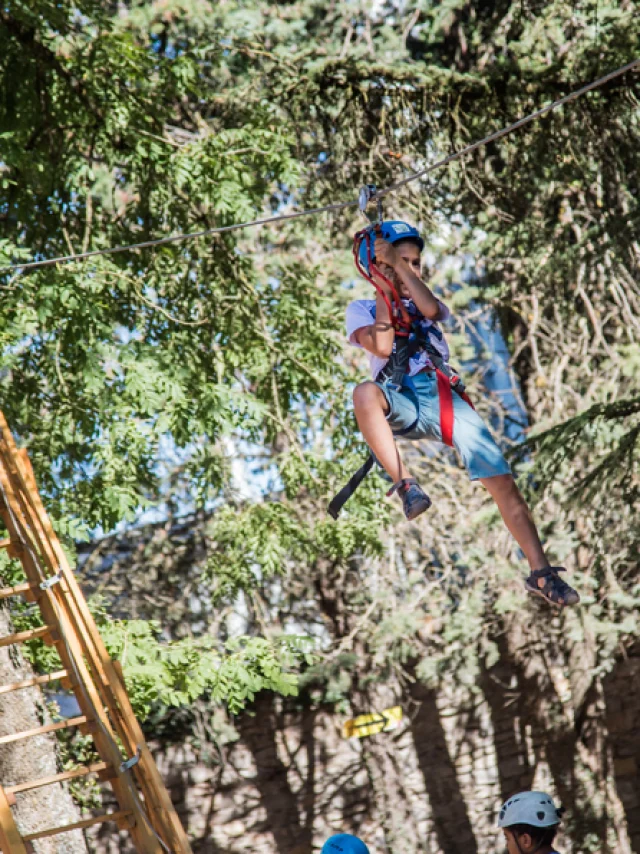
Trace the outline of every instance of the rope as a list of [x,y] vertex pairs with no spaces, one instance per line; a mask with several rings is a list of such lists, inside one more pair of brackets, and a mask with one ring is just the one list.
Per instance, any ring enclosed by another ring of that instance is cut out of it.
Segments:
[[[358,202],[353,200],[287,214],[282,214],[240,223],[203,230],[198,232],[184,233],[138,243],[85,252],[25,263],[11,265],[0,268],[0,274],[18,271],[24,272],[43,267],[123,252],[155,247],[172,243],[220,234],[332,212],[336,212],[357,206]],[[449,155],[395,183],[377,193],[378,198],[385,196],[443,166],[511,133],[529,123],[622,75],[640,65],[639,58],[617,69],[498,131]]]

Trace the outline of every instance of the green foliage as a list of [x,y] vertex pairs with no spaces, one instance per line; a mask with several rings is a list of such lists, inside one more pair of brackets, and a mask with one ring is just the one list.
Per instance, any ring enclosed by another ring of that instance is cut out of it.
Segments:
[[269,502],[261,504],[251,504],[239,511],[231,507],[227,507],[216,513],[209,529],[212,546],[212,552],[207,565],[206,577],[213,582],[214,601],[233,600],[238,591],[248,591],[266,584],[277,575],[295,574],[298,565],[311,566],[325,560],[341,565],[346,564],[357,550],[364,557],[381,554],[379,519],[367,519],[358,514],[347,521],[334,522],[323,517],[309,520],[306,508],[279,502]]
[[[285,696],[296,696],[298,689],[297,673],[301,666],[311,665],[314,660],[312,639],[299,635],[285,635],[271,639],[256,637],[233,638],[223,644],[211,637],[187,638],[179,641],[163,642],[159,623],[140,620],[112,620],[101,601],[91,601],[90,606],[110,656],[121,662],[130,699],[136,714],[143,722],[154,709],[187,706],[200,697],[207,696],[215,703],[225,705],[232,714],[238,713],[261,690],[273,690]],[[23,644],[24,655],[37,672],[47,673],[61,668],[61,662],[55,649],[36,639]],[[27,606],[17,606],[11,616],[16,631],[28,630],[44,625],[39,612]]]
[[633,505],[638,497],[638,471],[640,440],[640,427],[635,417],[640,410],[640,397],[596,404],[575,416],[547,430],[532,435],[526,445],[518,449],[518,454],[523,455],[532,449],[537,451],[537,464],[535,472],[540,481],[540,486],[547,487],[562,479],[564,473],[572,469],[576,457],[582,454],[585,447],[590,448],[591,467],[579,475],[569,486],[568,493],[574,499],[592,501],[601,490],[605,481],[610,492],[615,488],[623,502]]
[[[67,771],[97,763],[99,759],[92,736],[82,736],[76,729],[60,730],[58,737],[58,759],[61,771]],[[68,782],[69,789],[76,804],[83,810],[96,810],[102,806],[102,793],[98,781],[94,776],[74,778]]]
[[[221,493],[226,475],[220,445],[231,432],[260,442],[279,430],[295,399],[310,399],[329,383],[334,319],[324,308],[327,300],[314,288],[315,271],[273,253],[257,267],[230,237],[165,247],[152,253],[112,256],[87,263],[43,270],[17,280],[5,276],[0,342],[4,358],[3,407],[14,428],[27,441],[39,478],[60,515],[79,517],[83,522],[108,528],[157,499],[162,487],[157,460],[169,443],[185,451],[184,468],[202,498]],[[250,218],[271,194],[276,206],[279,188],[297,182],[301,166],[293,155],[294,137],[266,102],[238,116],[223,115],[205,132],[188,131],[188,142],[177,142],[165,128],[182,105],[194,110],[216,92],[223,55],[218,48],[183,50],[170,60],[156,55],[115,22],[91,6],[82,27],[73,25],[74,6],[63,4],[54,14],[45,2],[38,17],[19,6],[0,21],[10,45],[3,59],[3,85],[9,87],[17,55],[23,59],[22,81],[11,93],[13,108],[0,117],[0,124],[11,123],[9,143],[3,153],[3,175],[11,182],[2,201],[8,212],[0,227],[4,256],[16,260],[31,252],[51,256],[79,249],[122,244],[172,230],[191,231]],[[51,109],[41,118],[33,105],[33,76],[39,73],[50,86]],[[212,75],[203,91],[203,67]],[[298,334],[304,316],[306,341]]]
[[297,693],[296,669],[303,663],[310,664],[313,660],[309,639],[301,636],[283,636],[272,640],[248,637],[229,640],[223,645],[211,637],[190,638],[164,644],[159,641],[161,629],[159,624],[145,621],[116,621],[107,619],[101,626],[101,632],[110,654],[120,660],[123,665],[128,692],[137,715],[144,719],[155,705],[171,707],[188,705],[201,696],[208,695],[215,703],[225,703],[232,715],[237,713],[262,690],[272,690],[288,697]]
[[[247,637],[232,638],[222,643],[212,636],[190,637],[177,641],[163,641],[161,625],[155,621],[111,619],[105,601],[98,597],[90,600],[89,605],[110,656],[122,663],[129,695],[136,715],[144,721],[153,710],[191,705],[199,697],[208,696],[215,703],[224,704],[232,714],[238,713],[261,690],[277,691],[284,696],[295,696],[298,689],[297,673],[300,668],[314,664],[313,642],[306,636],[289,634],[273,638]],[[45,645],[40,638],[23,643],[22,651],[37,672],[46,673],[60,669],[62,665],[55,647]],[[30,630],[44,625],[40,611],[32,605],[15,602],[11,610],[11,618],[16,631]],[[7,561],[5,554],[1,575],[3,583],[16,584],[25,579],[16,561]]]
[[[111,649],[122,657],[137,709],[187,704],[204,695],[237,709],[265,687],[292,694],[299,670],[312,698],[345,706],[348,695],[379,683],[405,685],[407,677],[474,690],[524,609],[522,579],[495,513],[445,460],[419,447],[407,456],[437,501],[433,511],[409,530],[383,501],[381,482],[371,476],[336,524],[326,518],[326,503],[364,456],[348,394],[364,374],[363,362],[341,346],[345,302],[365,292],[350,285],[349,241],[358,221],[350,210],[324,217],[182,243],[0,278],[3,410],[29,450],[48,504],[67,531],[109,529],[151,507],[161,513],[212,507],[202,567],[190,567],[183,591],[171,572],[164,593],[175,596],[214,597],[209,627],[198,612],[187,619],[192,638],[162,641],[157,622],[99,619]],[[4,52],[0,60],[0,262],[53,256],[223,225],[275,212],[351,199],[361,183],[388,184],[638,56],[640,35],[625,4],[422,2],[409,9],[399,5],[239,2],[204,4],[189,0],[109,4],[35,1],[5,5],[0,15]],[[580,620],[565,615],[544,628],[563,663],[588,655],[595,679],[612,667],[621,643],[639,636],[637,483],[638,423],[638,87],[631,74],[384,200],[386,214],[418,221],[435,259],[431,281],[445,289],[460,278],[449,257],[474,256],[483,284],[451,289],[459,324],[452,337],[456,358],[469,358],[468,327],[482,300],[493,305],[510,352],[533,436],[515,455],[551,555],[569,565],[584,597]],[[505,418],[499,402],[481,395],[481,376],[473,374],[474,396],[484,417]],[[241,610],[248,637],[229,644],[228,611]],[[523,636],[535,637],[537,612],[525,612]],[[314,637],[319,656],[310,667],[303,634]]]

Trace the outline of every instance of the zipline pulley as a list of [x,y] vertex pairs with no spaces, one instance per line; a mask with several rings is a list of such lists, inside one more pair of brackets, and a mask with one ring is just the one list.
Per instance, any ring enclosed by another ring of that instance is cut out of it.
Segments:
[[[378,194],[377,189],[375,184],[364,184],[360,190],[358,200],[359,209],[370,222],[375,225],[381,224],[383,220],[382,199]],[[367,208],[372,202],[376,202],[376,219],[372,219],[367,212]]]

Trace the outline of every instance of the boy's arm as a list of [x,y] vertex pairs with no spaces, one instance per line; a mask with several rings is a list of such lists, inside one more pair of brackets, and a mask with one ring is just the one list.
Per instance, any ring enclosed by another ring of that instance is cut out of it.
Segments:
[[[376,297],[376,318],[373,324],[360,327],[354,332],[353,337],[359,346],[378,357],[388,359],[392,352],[395,335],[391,317],[386,302],[378,291]],[[390,303],[392,298],[388,287],[380,280],[378,285],[386,292]]]
[[404,259],[399,259],[395,267],[396,272],[408,289],[412,299],[420,313],[429,320],[436,321],[441,318],[441,304],[430,289],[411,268]]
[[392,267],[408,289],[411,298],[422,315],[429,320],[435,321],[441,319],[441,304],[430,289],[401,257],[393,245],[381,239],[375,239],[375,254],[378,261]]
[[377,293],[376,300],[376,319],[373,324],[361,327],[355,331],[354,338],[359,345],[372,354],[381,358],[389,358],[392,351],[395,334],[387,306],[381,296]]

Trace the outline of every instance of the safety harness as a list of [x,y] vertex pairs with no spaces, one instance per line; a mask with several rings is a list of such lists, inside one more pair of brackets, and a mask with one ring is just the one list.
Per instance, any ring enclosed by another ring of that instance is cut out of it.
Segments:
[[[474,408],[459,375],[445,362],[440,353],[428,338],[424,336],[417,320],[413,320],[392,282],[386,277],[374,263],[372,244],[379,229],[377,225],[371,225],[355,234],[353,244],[354,262],[359,273],[370,282],[385,302],[395,333],[393,349],[390,359],[376,377],[374,381],[401,388],[406,382],[410,359],[419,350],[425,350],[435,368],[440,408],[440,424],[442,440],[447,446],[453,446],[454,411],[453,406],[453,391]],[[335,520],[346,502],[353,494],[372,468],[377,459],[370,451],[366,460],[328,505],[328,512]],[[361,241],[365,241],[368,270],[360,263]],[[418,417],[410,426],[394,433],[398,437],[408,434],[416,427]],[[382,280],[392,295],[392,303],[386,291],[374,280],[372,273]]]

